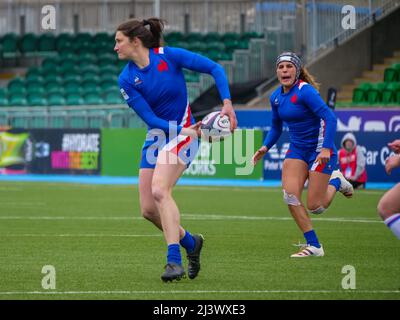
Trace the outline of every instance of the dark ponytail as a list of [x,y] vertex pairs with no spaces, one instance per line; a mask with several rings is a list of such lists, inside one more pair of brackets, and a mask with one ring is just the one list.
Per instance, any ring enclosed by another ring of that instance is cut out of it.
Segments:
[[144,47],[149,48],[153,48],[162,46],[163,44],[162,32],[164,28],[164,21],[158,18],[150,18],[148,19],[144,19],[141,21],[134,19],[129,20],[125,22],[118,26],[117,31],[121,31],[124,35],[128,37],[132,40],[136,37],[142,41]]

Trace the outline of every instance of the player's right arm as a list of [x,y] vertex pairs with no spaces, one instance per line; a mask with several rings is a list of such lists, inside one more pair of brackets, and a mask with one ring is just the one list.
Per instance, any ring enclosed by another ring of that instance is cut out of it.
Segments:
[[253,156],[251,161],[253,165],[257,165],[256,164],[268,151],[275,144],[279,138],[282,132],[282,125],[283,127],[282,121],[278,113],[277,109],[274,105],[273,101],[273,97],[271,97],[270,101],[272,112],[272,117],[271,128],[266,137],[261,148],[259,148]]
[[160,129],[167,134],[170,132],[176,132],[177,135],[181,134],[195,138],[200,137],[200,129],[201,121],[189,127],[185,128],[181,125],[177,125],[158,117],[153,111],[147,102],[139,92],[133,88],[134,87],[121,77],[120,76],[119,81],[121,92],[129,107],[133,109],[144,122],[151,128],[155,128]]
[[226,115],[229,117],[231,125],[231,131],[237,128],[237,120],[235,112],[232,105],[230,92],[229,89],[229,84],[223,67],[219,64],[206,57],[188,50],[180,48],[166,47],[166,53],[168,54],[168,58],[172,59],[178,66],[198,72],[210,74],[214,79],[217,88],[223,105],[221,112],[221,116]]

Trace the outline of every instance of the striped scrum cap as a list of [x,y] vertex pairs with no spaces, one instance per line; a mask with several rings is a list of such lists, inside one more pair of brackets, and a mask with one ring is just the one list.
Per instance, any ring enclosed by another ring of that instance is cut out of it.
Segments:
[[294,64],[296,68],[296,80],[299,77],[302,63],[301,64],[301,60],[295,53],[289,52],[284,52],[278,56],[276,62],[276,66],[280,65],[278,64],[285,61],[290,62]]

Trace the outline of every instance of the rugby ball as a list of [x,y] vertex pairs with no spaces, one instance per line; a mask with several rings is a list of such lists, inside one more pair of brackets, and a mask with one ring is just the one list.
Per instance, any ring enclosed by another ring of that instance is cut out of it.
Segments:
[[201,135],[203,139],[209,142],[219,141],[223,141],[225,137],[231,136],[230,125],[230,121],[228,115],[220,116],[220,111],[216,111],[208,114],[202,119],[201,124]]

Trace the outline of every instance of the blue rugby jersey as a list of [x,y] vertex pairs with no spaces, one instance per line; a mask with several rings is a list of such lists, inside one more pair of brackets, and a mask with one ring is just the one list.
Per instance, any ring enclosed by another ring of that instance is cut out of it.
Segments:
[[[182,68],[186,68],[194,71],[211,74],[213,76],[220,94],[221,99],[230,99],[229,85],[223,68],[218,64],[207,58],[184,49],[168,47],[149,48],[149,55],[150,61],[149,65],[144,68],[140,69],[133,61],[129,61],[119,76],[119,84],[122,95],[129,105],[141,118],[148,125],[149,130],[155,128],[161,129],[168,135],[169,129],[176,130],[178,135],[182,128],[179,124],[183,118],[188,102],[188,98],[186,84]],[[169,121],[176,121],[177,127],[170,125]]]
[[335,115],[322,99],[317,90],[309,84],[301,80],[299,80],[287,93],[283,93],[282,85],[271,95],[270,100],[272,111],[272,122],[271,129],[265,139],[263,144],[269,149],[276,143],[280,136],[282,131],[282,123],[285,122],[289,129],[290,143],[299,148],[310,150],[313,149],[318,152],[323,148],[327,148],[335,151],[334,138],[336,131],[337,120]]

